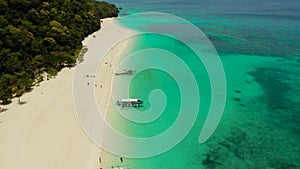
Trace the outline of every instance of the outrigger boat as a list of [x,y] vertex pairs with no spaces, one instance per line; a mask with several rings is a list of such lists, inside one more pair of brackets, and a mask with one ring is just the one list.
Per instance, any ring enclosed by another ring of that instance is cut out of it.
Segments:
[[118,106],[125,107],[141,107],[143,103],[143,101],[139,99],[121,99],[116,102],[116,103]]
[[115,73],[113,74],[118,75],[131,75],[135,73],[135,70],[129,69],[131,70],[124,70],[123,72]]

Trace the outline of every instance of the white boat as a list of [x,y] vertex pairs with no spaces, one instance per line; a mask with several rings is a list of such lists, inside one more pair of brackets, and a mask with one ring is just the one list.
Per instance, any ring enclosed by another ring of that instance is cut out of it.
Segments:
[[126,99],[122,99],[118,100],[116,104],[119,106],[126,107],[139,107],[142,103],[143,105],[143,101],[139,99],[133,98],[130,98]]

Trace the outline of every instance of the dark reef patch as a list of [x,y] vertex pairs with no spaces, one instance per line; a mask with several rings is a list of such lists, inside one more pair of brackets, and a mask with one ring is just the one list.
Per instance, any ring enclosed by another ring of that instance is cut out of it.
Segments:
[[201,162],[207,169],[222,168],[268,168],[281,169],[283,168],[296,169],[300,168],[300,144],[299,146],[300,137],[300,74],[296,71],[285,68],[268,69],[264,68],[260,68],[248,73],[253,77],[254,81],[259,84],[263,92],[262,95],[250,98],[246,98],[242,97],[243,102],[241,103],[241,98],[235,97],[232,99],[238,102],[238,106],[244,108],[235,109],[235,123],[231,125],[229,130],[224,130],[221,137],[215,137],[207,142],[208,150]]
[[239,101],[237,102],[241,101],[241,99],[236,97],[233,98],[234,101]]
[[299,101],[300,92],[298,74],[287,70],[277,69],[272,69],[260,68],[255,71],[249,73],[254,79],[261,87],[266,94],[259,99],[262,102],[266,102],[269,110],[269,114],[267,116],[270,121],[274,123],[279,127],[284,129],[288,129],[298,135],[300,139],[300,100]]

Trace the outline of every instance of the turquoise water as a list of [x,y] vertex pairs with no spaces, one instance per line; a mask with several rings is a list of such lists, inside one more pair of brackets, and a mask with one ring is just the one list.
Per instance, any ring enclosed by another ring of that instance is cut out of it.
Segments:
[[[267,0],[263,1],[233,1],[189,1],[173,0],[159,1],[155,0],[147,1],[111,1],[123,8],[120,15],[127,15],[131,13],[151,11],[156,12],[167,12],[185,18],[201,29],[212,42],[220,56],[225,70],[227,82],[227,101],[222,120],[214,134],[209,140],[202,144],[197,141],[207,113],[211,95],[209,79],[206,71],[201,62],[181,43],[171,38],[148,34],[136,37],[137,43],[132,52],[152,47],[168,50],[178,55],[191,69],[196,78],[201,96],[201,105],[196,123],[185,139],[173,149],[160,155],[143,159],[129,159],[134,162],[130,168],[148,169],[167,168],[252,168],[300,168],[300,62],[300,5],[298,1],[288,1],[284,2]],[[165,130],[173,123],[177,116],[179,107],[177,103],[181,101],[179,88],[173,77],[162,71],[155,69],[147,69],[136,74],[130,86],[130,95],[145,100],[144,106],[139,111],[146,111],[151,106],[147,99],[150,91],[158,88],[164,91],[168,100],[166,108],[162,116],[152,123],[140,125],[130,122],[126,123],[131,132],[125,133],[134,137],[147,137],[155,135]],[[144,22],[142,26],[135,24],[138,22],[123,22],[124,25],[137,30],[151,28],[153,23]],[[133,62],[130,66],[138,66],[139,62]]]
[[[175,121],[180,111],[180,104],[182,100],[180,93],[180,89],[176,80],[176,76],[182,76],[185,78],[190,78],[185,74],[187,74],[184,69],[174,63],[170,60],[162,58],[158,59],[151,59],[153,53],[143,55],[151,58],[147,60],[140,55],[135,59],[125,61],[129,63],[122,63],[120,70],[124,68],[130,68],[139,72],[134,77],[130,84],[129,93],[130,98],[139,98],[144,101],[143,107],[137,108],[142,113],[150,108],[149,95],[152,90],[159,89],[163,91],[167,100],[166,106],[161,116],[153,122],[141,125],[131,122],[127,122],[126,125],[131,127],[131,132],[125,134],[135,137],[147,137],[154,136],[168,129]],[[179,41],[170,37],[156,34],[143,34],[133,38],[132,40],[136,41],[136,46],[127,53],[133,53],[144,49],[155,48],[171,52],[177,56],[185,62],[190,69],[194,72],[202,98],[200,112],[205,116],[209,108],[210,94],[210,85],[207,73],[202,63],[194,52],[190,50],[191,49]],[[161,64],[173,66],[176,65],[176,70],[181,73],[171,75],[164,71],[154,67],[143,70],[140,70],[145,67],[140,62],[151,62],[150,65],[157,65]],[[189,80],[185,81],[189,83]]]

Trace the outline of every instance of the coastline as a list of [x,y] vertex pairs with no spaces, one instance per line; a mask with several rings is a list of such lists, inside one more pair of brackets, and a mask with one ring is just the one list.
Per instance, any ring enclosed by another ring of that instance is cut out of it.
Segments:
[[[118,165],[120,159],[114,155],[102,150],[85,134],[78,121],[73,104],[72,91],[72,81],[75,68],[63,68],[55,78],[48,81],[43,81],[30,92],[25,94],[20,98],[27,103],[18,106],[18,99],[14,98],[11,104],[1,107],[8,110],[0,113],[0,168],[4,168],[15,169],[19,168],[30,169],[41,168],[46,169],[50,168],[73,169],[95,169]],[[128,29],[116,24],[108,30],[104,31],[106,26],[114,20],[114,18],[102,19],[102,28],[89,36],[83,41],[83,45],[87,46],[88,49],[96,46],[101,47],[101,43],[105,44],[116,39],[109,37],[114,34],[116,38],[121,35],[125,36],[133,32]],[[115,67],[124,50],[129,46],[129,42],[116,48],[117,53],[113,52],[107,52],[108,49],[101,50],[96,54],[87,52],[84,57],[86,60],[86,55],[107,58],[107,62],[111,62]],[[106,94],[104,98],[110,98],[111,80],[113,71],[101,70],[104,65],[100,65],[100,76],[96,76],[95,81],[103,81],[102,94]],[[107,112],[111,111],[111,102],[104,99],[98,102],[99,104],[106,107]],[[120,57],[112,57],[116,55]],[[101,164],[99,158],[99,157],[101,157]]]

